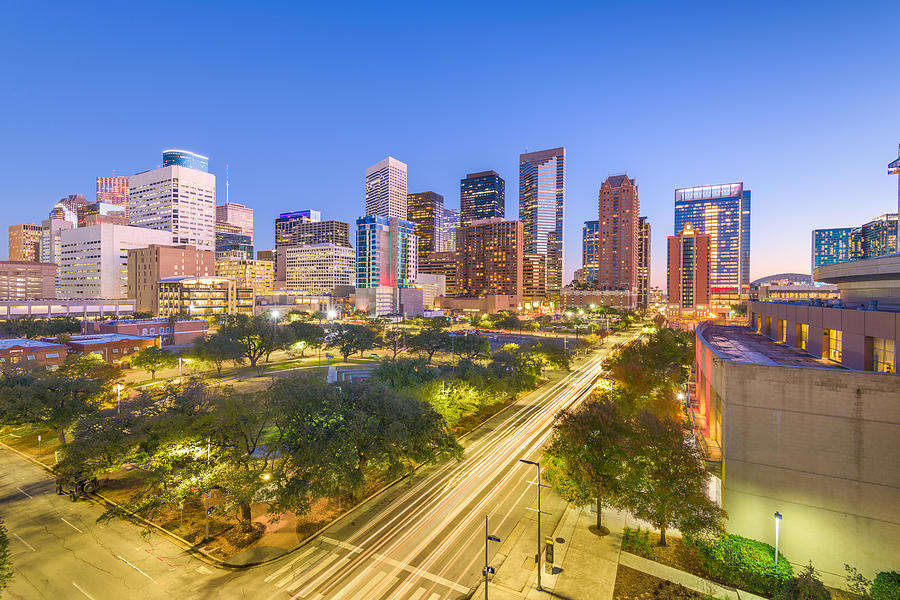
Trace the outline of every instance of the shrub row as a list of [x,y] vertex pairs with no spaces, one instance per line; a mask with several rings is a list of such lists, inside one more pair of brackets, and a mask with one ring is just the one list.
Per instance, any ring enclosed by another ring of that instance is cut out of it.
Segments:
[[870,594],[873,600],[900,600],[900,573],[893,571],[888,572],[881,572],[877,574],[871,587]]
[[793,568],[780,552],[777,566],[774,560],[774,549],[771,545],[755,540],[727,533],[721,533],[709,537],[693,538],[689,541],[698,551],[703,567],[714,580],[757,594],[771,596],[780,590],[793,578]]

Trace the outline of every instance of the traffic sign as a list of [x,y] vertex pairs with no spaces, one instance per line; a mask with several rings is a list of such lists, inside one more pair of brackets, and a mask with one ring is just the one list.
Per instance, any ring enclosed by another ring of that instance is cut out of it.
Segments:
[[488,535],[487,538],[490,541],[499,542],[502,540],[498,537],[493,535]]
[[482,575],[491,574],[491,575],[495,574],[495,570],[492,566],[488,566],[482,569]]

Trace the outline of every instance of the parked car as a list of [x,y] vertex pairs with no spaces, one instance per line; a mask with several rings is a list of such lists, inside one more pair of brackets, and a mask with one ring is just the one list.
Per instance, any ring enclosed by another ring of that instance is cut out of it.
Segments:
[[96,492],[100,487],[100,481],[96,478],[79,473],[74,475],[62,475],[56,479],[56,491],[58,495],[68,494],[71,501],[74,502],[83,494]]

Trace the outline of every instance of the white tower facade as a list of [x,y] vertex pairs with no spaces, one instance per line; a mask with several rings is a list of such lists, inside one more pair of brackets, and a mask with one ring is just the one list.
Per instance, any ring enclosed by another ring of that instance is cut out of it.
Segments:
[[378,216],[388,218],[407,219],[407,195],[408,191],[407,182],[407,165],[400,161],[389,156],[366,169],[366,216]]

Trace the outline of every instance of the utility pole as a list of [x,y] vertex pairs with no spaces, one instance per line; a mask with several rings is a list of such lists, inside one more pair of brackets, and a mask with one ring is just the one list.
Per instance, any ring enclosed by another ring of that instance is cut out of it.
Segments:
[[520,462],[536,466],[537,470],[537,480],[533,483],[537,485],[537,550],[536,561],[538,569],[537,580],[537,591],[543,591],[541,580],[541,560],[542,548],[541,525],[541,515],[550,513],[544,513],[541,509],[541,487],[544,487],[541,482],[540,467],[540,461],[537,462],[519,458]]
[[489,566],[488,547],[490,541],[499,542],[501,541],[499,537],[495,536],[489,534],[488,523],[489,516],[486,513],[485,518],[485,564],[484,568],[485,588],[485,600],[488,600],[488,594],[489,574],[494,574],[494,567]]

